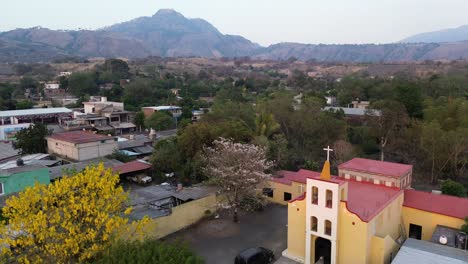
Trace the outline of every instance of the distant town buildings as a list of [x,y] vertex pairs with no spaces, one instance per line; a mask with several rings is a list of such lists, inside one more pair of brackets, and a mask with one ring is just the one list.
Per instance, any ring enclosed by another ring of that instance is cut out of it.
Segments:
[[146,118],[152,115],[153,113],[158,112],[167,112],[171,114],[174,118],[177,118],[181,116],[182,114],[182,108],[177,106],[155,106],[151,107],[143,107],[142,110]]

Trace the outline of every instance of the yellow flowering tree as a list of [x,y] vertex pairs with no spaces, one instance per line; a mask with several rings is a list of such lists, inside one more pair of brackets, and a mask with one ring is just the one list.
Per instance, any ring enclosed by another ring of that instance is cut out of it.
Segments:
[[[89,167],[82,172],[69,177],[65,177],[49,185],[36,185],[8,199],[3,210],[3,215],[7,220],[2,226],[3,230],[0,239],[3,260],[22,263],[67,263],[84,262],[90,260],[112,243],[118,232],[127,229],[137,230],[128,223],[126,216],[132,211],[127,205],[128,195],[118,183],[119,176],[101,165]],[[136,222],[131,224],[140,224]]]

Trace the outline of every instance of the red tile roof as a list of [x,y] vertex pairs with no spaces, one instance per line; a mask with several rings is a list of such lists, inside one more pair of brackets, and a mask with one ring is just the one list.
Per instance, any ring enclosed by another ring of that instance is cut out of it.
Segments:
[[468,199],[459,197],[444,195],[433,194],[431,193],[413,190],[405,190],[405,197],[404,201],[403,206],[439,214],[457,218],[463,219],[468,216]]
[[109,136],[99,134],[95,134],[90,132],[78,131],[70,131],[72,132],[55,133],[48,137],[49,138],[66,142],[78,144],[85,143],[94,142],[104,140],[110,140],[114,138]]
[[[287,171],[279,171],[279,175],[283,177],[274,177],[273,176],[272,181],[283,184],[290,185],[291,185],[292,182],[296,182],[306,184],[306,180],[309,178],[310,179],[319,179],[320,177],[320,172],[318,172],[307,170],[302,169],[297,172]],[[345,182],[345,180],[344,180],[332,175],[332,179],[329,181],[336,183],[341,184]]]
[[358,216],[363,222],[368,222],[384,209],[395,199],[404,192],[396,188],[392,188],[365,182],[348,181],[348,195],[346,205],[347,209]]
[[338,166],[339,169],[344,169],[375,174],[378,174],[393,177],[399,178],[403,176],[411,170],[413,166],[411,165],[396,163],[388,162],[359,158],[355,158],[347,162],[343,163]]
[[126,163],[117,165],[111,168],[114,172],[118,172],[120,174],[124,174],[132,172],[136,172],[146,170],[152,167],[151,166],[151,165],[147,163],[141,161],[135,160],[137,161],[133,161]]

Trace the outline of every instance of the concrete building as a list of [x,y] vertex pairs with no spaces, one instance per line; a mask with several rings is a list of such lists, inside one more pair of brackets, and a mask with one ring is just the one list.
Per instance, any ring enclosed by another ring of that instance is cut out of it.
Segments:
[[181,116],[182,114],[182,108],[177,106],[156,106],[152,107],[143,107],[142,110],[146,118],[147,117],[151,116],[154,113],[159,111],[163,111],[168,112],[175,118],[177,118]]
[[113,153],[118,147],[116,138],[109,136],[80,131],[73,131],[69,132],[57,133],[47,137],[48,149],[49,153],[57,155],[65,159],[76,161],[81,161],[104,157]]
[[[420,240],[430,241],[439,225],[459,229],[468,213],[468,199],[451,196],[429,193],[409,189],[411,182],[411,165],[355,160],[339,168],[340,177],[330,175],[330,164],[327,159],[321,173],[307,170],[301,170],[297,172],[282,172],[282,178],[273,178],[270,182],[269,196],[272,201],[288,205],[288,246],[283,255],[298,262],[307,264],[319,261],[323,263],[390,263],[405,240],[409,237]],[[388,182],[396,179],[400,186]],[[362,176],[354,175],[358,171]]]
[[106,110],[109,111],[109,110],[116,111],[124,111],[124,104],[121,102],[117,102],[107,101],[107,97],[99,97],[100,101],[93,101],[83,102],[84,108],[84,113],[87,114],[91,114],[100,113]]
[[358,99],[353,101],[352,102],[352,107],[358,109],[367,109],[369,107],[370,103],[369,101],[361,101]]
[[71,117],[72,113],[72,110],[62,107],[60,108],[40,108],[32,109],[18,110],[0,111],[0,125],[14,124],[29,123],[33,123],[39,121],[45,123],[59,123],[59,120],[64,117]]

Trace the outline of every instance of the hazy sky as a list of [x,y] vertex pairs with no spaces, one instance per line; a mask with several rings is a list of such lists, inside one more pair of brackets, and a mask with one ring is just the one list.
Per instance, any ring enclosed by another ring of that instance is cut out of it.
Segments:
[[394,42],[411,35],[423,32],[455,27],[468,24],[468,0],[229,0],[77,0],[73,1],[61,0],[3,0],[0,9],[0,31],[37,26],[41,26],[53,29],[75,29],[79,28],[94,29],[142,16],[150,16],[162,8],[171,8],[190,18],[204,18],[224,33],[241,35],[255,42],[265,45],[280,42],[323,43],[383,43]]

